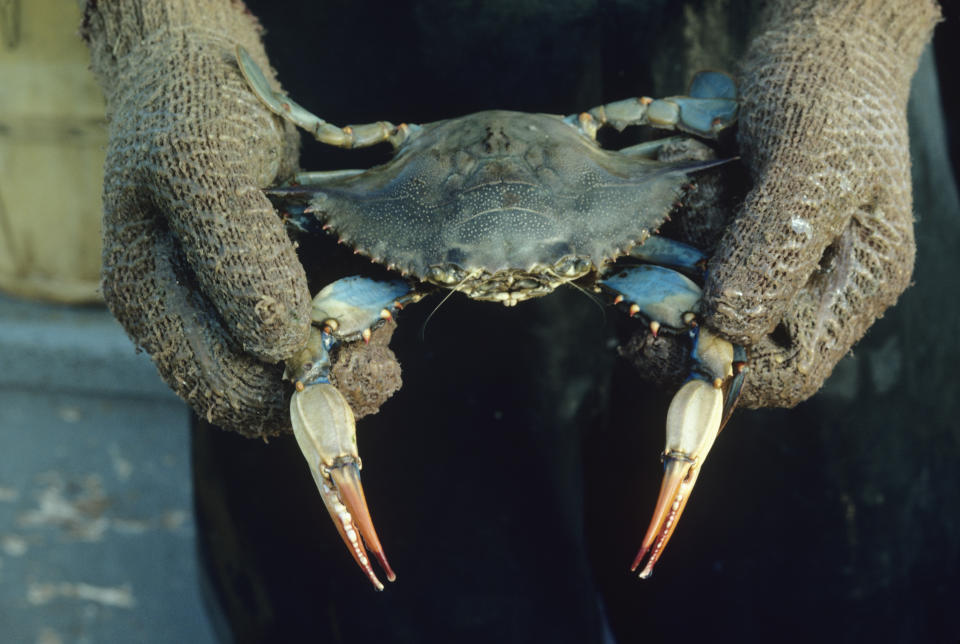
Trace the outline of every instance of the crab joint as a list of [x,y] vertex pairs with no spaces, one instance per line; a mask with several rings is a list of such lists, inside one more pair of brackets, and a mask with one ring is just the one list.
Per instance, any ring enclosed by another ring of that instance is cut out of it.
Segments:
[[322,326],[325,332],[330,333],[336,332],[339,328],[339,323],[336,319],[332,318],[328,318],[322,322]]
[[388,562],[372,522],[359,475],[361,465],[356,443],[355,421],[351,408],[340,392],[332,384],[318,383],[296,391],[291,398],[291,420],[296,440],[308,464],[315,483],[338,532],[356,562],[364,571],[377,590],[382,590],[383,586],[373,569],[367,554],[368,549],[378,561],[390,582],[397,578]]

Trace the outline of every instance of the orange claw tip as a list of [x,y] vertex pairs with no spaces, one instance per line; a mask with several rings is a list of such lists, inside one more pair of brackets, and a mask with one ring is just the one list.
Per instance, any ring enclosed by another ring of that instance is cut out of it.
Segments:
[[649,548],[642,546],[638,552],[630,568],[631,572],[635,572],[639,566],[647,552],[648,552]]
[[665,471],[655,509],[640,549],[631,567],[632,572],[636,570],[644,559],[649,554],[646,564],[639,574],[640,578],[645,579],[650,577],[656,564],[672,536],[689,497],[700,469],[685,456],[673,453],[665,456]]
[[341,537],[356,562],[364,571],[377,590],[383,590],[383,586],[373,569],[366,554],[367,549],[377,560],[390,582],[396,580],[396,575],[390,566],[373,524],[360,480],[359,469],[356,463],[351,461],[330,469],[329,473],[334,489],[330,491],[330,501],[326,505]]

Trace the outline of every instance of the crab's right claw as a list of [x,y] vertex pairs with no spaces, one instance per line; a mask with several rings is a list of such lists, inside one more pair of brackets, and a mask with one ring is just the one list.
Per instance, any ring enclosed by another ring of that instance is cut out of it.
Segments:
[[641,547],[631,568],[634,572],[646,558],[646,563],[640,573],[640,578],[648,578],[675,530],[705,460],[717,436],[729,418],[736,404],[745,379],[746,365],[746,352],[743,347],[733,345],[700,325],[692,330],[695,339],[692,358],[695,365],[693,374],[674,396],[668,410],[666,424],[666,445],[663,457],[665,471],[655,510]]
[[667,415],[667,439],[664,454],[664,476],[655,509],[641,547],[631,567],[634,572],[649,553],[648,559],[640,574],[640,578],[648,578],[672,535],[688,500],[700,471],[703,462],[720,430],[723,416],[724,398],[722,389],[703,379],[695,378],[684,384],[672,400]]
[[291,418],[296,440],[308,464],[323,501],[340,535],[356,562],[365,572],[377,590],[383,590],[383,586],[373,569],[367,554],[368,549],[378,561],[389,581],[394,581],[396,577],[388,562],[373,525],[362,487],[359,472],[361,465],[357,449],[355,422],[352,410],[342,394],[330,383],[316,383],[297,390],[291,400]]

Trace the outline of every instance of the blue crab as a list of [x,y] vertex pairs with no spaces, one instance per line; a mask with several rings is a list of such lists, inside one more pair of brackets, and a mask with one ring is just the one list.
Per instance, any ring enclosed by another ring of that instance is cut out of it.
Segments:
[[[726,161],[661,161],[653,159],[664,146],[689,141],[689,137],[673,137],[612,151],[597,144],[598,129],[650,125],[711,139],[737,120],[736,87],[727,75],[710,71],[695,76],[687,95],[663,99],[635,98],[607,104],[568,117],[493,110],[423,125],[377,123],[340,127],[331,125],[273,89],[244,49],[237,48],[238,63],[253,92],[273,112],[304,129],[325,144],[347,148],[390,143],[396,152],[391,161],[371,169],[300,173],[291,183],[267,191],[290,225],[308,232],[326,231],[402,278],[383,282],[353,275],[328,284],[313,299],[313,326],[307,348],[286,361],[286,377],[294,383],[291,405],[292,428],[326,507],[350,553],[378,590],[383,588],[366,553],[372,553],[390,581],[396,579],[375,531],[360,481],[355,422],[351,407],[329,379],[332,348],[339,344],[369,340],[372,330],[429,292],[444,289],[509,306],[548,294],[565,283],[589,287],[608,296],[613,304],[646,321],[652,333],[682,334],[690,340],[690,376],[671,400],[666,421],[665,473],[653,517],[631,569],[648,578],[672,535],[709,450],[736,403],[744,378],[745,352],[696,323],[705,256],[694,248],[655,235],[693,175]],[[631,266],[616,260],[630,256]]]

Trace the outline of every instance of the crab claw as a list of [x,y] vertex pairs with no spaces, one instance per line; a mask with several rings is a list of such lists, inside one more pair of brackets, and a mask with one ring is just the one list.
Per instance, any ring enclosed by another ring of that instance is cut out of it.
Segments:
[[388,562],[373,525],[360,480],[360,459],[357,451],[355,422],[352,410],[342,394],[330,383],[317,383],[295,391],[291,400],[291,418],[296,440],[308,464],[323,501],[340,535],[357,564],[362,568],[377,590],[383,590],[383,586],[373,569],[367,554],[368,549],[378,561],[390,582],[397,578]]
[[714,383],[698,378],[693,378],[683,385],[672,400],[667,415],[666,448],[663,455],[665,472],[655,510],[640,549],[631,567],[634,572],[649,553],[645,566],[639,574],[640,578],[650,577],[656,564],[674,531],[691,493],[703,462],[721,428],[723,416],[724,400],[723,390]]

